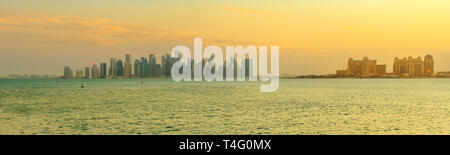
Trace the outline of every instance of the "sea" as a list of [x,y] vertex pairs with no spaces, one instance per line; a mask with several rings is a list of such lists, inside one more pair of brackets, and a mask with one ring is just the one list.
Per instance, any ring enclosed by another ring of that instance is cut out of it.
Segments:
[[433,79],[281,79],[277,91],[270,93],[260,92],[260,85],[265,82],[176,82],[170,79],[0,79],[0,134],[13,135],[33,134],[44,135],[177,135],[183,134],[196,135],[225,135],[229,134],[250,135],[362,135],[407,134],[420,135],[437,134],[450,135],[450,79]]

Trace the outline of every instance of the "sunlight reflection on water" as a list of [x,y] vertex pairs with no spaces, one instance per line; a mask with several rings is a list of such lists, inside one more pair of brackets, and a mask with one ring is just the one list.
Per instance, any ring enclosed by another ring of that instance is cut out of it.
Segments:
[[[22,80],[9,80],[9,84],[0,79],[0,134],[450,134],[449,116],[450,100],[450,79],[305,79],[281,80],[279,90],[273,93],[260,93],[259,88],[260,82],[174,82],[170,80],[144,79],[144,85],[140,84],[141,80],[135,79],[122,79],[124,80],[57,80]],[[85,88],[81,89],[81,83],[84,81]]]

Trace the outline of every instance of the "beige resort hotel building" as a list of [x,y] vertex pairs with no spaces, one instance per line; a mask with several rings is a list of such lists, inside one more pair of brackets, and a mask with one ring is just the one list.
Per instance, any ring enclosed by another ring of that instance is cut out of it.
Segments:
[[343,70],[336,70],[336,77],[383,77],[387,76],[400,77],[412,77],[410,78],[418,77],[432,77],[436,76],[434,69],[434,63],[433,56],[429,55],[426,55],[423,60],[420,56],[416,58],[411,57],[400,59],[397,56],[394,60],[393,67],[393,73],[386,73],[386,64],[377,64],[377,60],[371,60],[367,57],[365,57],[361,60],[355,60],[352,58],[349,59],[347,69]]

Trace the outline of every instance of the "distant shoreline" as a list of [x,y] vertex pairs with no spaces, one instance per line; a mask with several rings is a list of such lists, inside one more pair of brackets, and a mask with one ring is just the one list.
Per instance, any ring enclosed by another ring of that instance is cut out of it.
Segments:
[[[280,77],[280,79],[450,79],[450,77],[401,77]],[[2,77],[0,80],[139,80],[164,79],[171,80],[171,78],[101,78],[95,79],[75,78],[8,78]]]

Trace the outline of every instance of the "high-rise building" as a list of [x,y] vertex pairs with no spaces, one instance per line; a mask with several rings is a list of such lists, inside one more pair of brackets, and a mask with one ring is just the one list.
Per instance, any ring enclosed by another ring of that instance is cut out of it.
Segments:
[[127,62],[125,62],[124,67],[124,73],[123,74],[124,78],[131,78],[132,77],[131,73],[132,69],[132,67],[131,63]]
[[115,74],[116,72],[115,76],[118,77],[122,77],[124,74],[124,69],[122,60],[118,59],[116,62],[116,66],[115,70],[116,68]]
[[174,58],[170,58],[172,57],[168,54],[161,56],[161,67],[162,75],[160,76],[169,77],[171,76],[171,69],[173,65],[177,60]]
[[[248,76],[255,74],[253,73],[257,71],[253,70],[253,64],[254,66],[253,62],[253,59],[247,58],[245,60],[245,76],[248,77],[250,77]],[[252,65],[252,67],[249,66]]]
[[130,62],[131,64],[131,58],[130,54],[126,54],[125,57],[125,62]]
[[113,78],[115,77],[116,73],[116,58],[111,58],[110,61],[109,76]]
[[149,57],[149,73],[150,75],[148,76],[152,77],[155,77],[156,75],[156,57],[152,54],[150,54]]
[[[223,64],[224,64],[224,68],[223,73],[225,79],[228,75],[226,74],[231,74],[229,75],[235,78],[237,78],[238,65],[237,61],[234,57],[230,57],[228,62],[226,59]],[[230,72],[228,71],[229,69],[230,71]]]
[[149,64],[146,58],[145,57],[141,57],[140,65],[139,70],[139,74],[141,78],[148,77],[149,77]]
[[69,66],[65,66],[64,69],[64,78],[72,78],[73,77],[73,73]]
[[171,69],[173,66],[173,65],[176,61],[176,59],[171,57],[170,54],[167,54],[166,57],[168,66],[167,64],[166,75],[166,77],[171,77]]
[[134,77],[137,78],[141,77],[140,74],[140,62],[137,58],[134,63]]
[[433,76],[435,72],[434,69],[434,63],[433,56],[431,55],[426,55],[424,59],[424,68],[425,76]]
[[155,69],[155,77],[158,77],[162,76],[163,72],[162,71],[162,65],[160,64],[156,64]]
[[90,74],[90,67],[88,66],[86,67],[85,68],[85,76],[83,76],[87,79],[89,79],[91,75]]
[[127,78],[131,78],[132,74],[132,69],[131,58],[130,54],[127,54],[126,57],[124,65],[124,77]]
[[83,70],[76,70],[76,76],[74,77],[79,78],[83,78],[84,77]]
[[92,78],[95,79],[100,78],[100,70],[97,65],[98,64],[94,63],[91,69]]
[[105,63],[100,63],[100,78],[106,78],[107,74],[107,64]]
[[165,72],[164,76],[166,77],[170,77],[171,73],[171,69],[172,65],[171,62],[172,64],[171,59],[171,57],[168,53],[166,56],[166,61]]
[[177,58],[173,58],[168,54],[167,56],[169,59],[168,73],[167,77],[171,77],[171,70],[173,66],[178,60]]
[[161,67],[162,75],[160,76],[165,76],[166,68],[166,57],[164,54],[161,58]]

